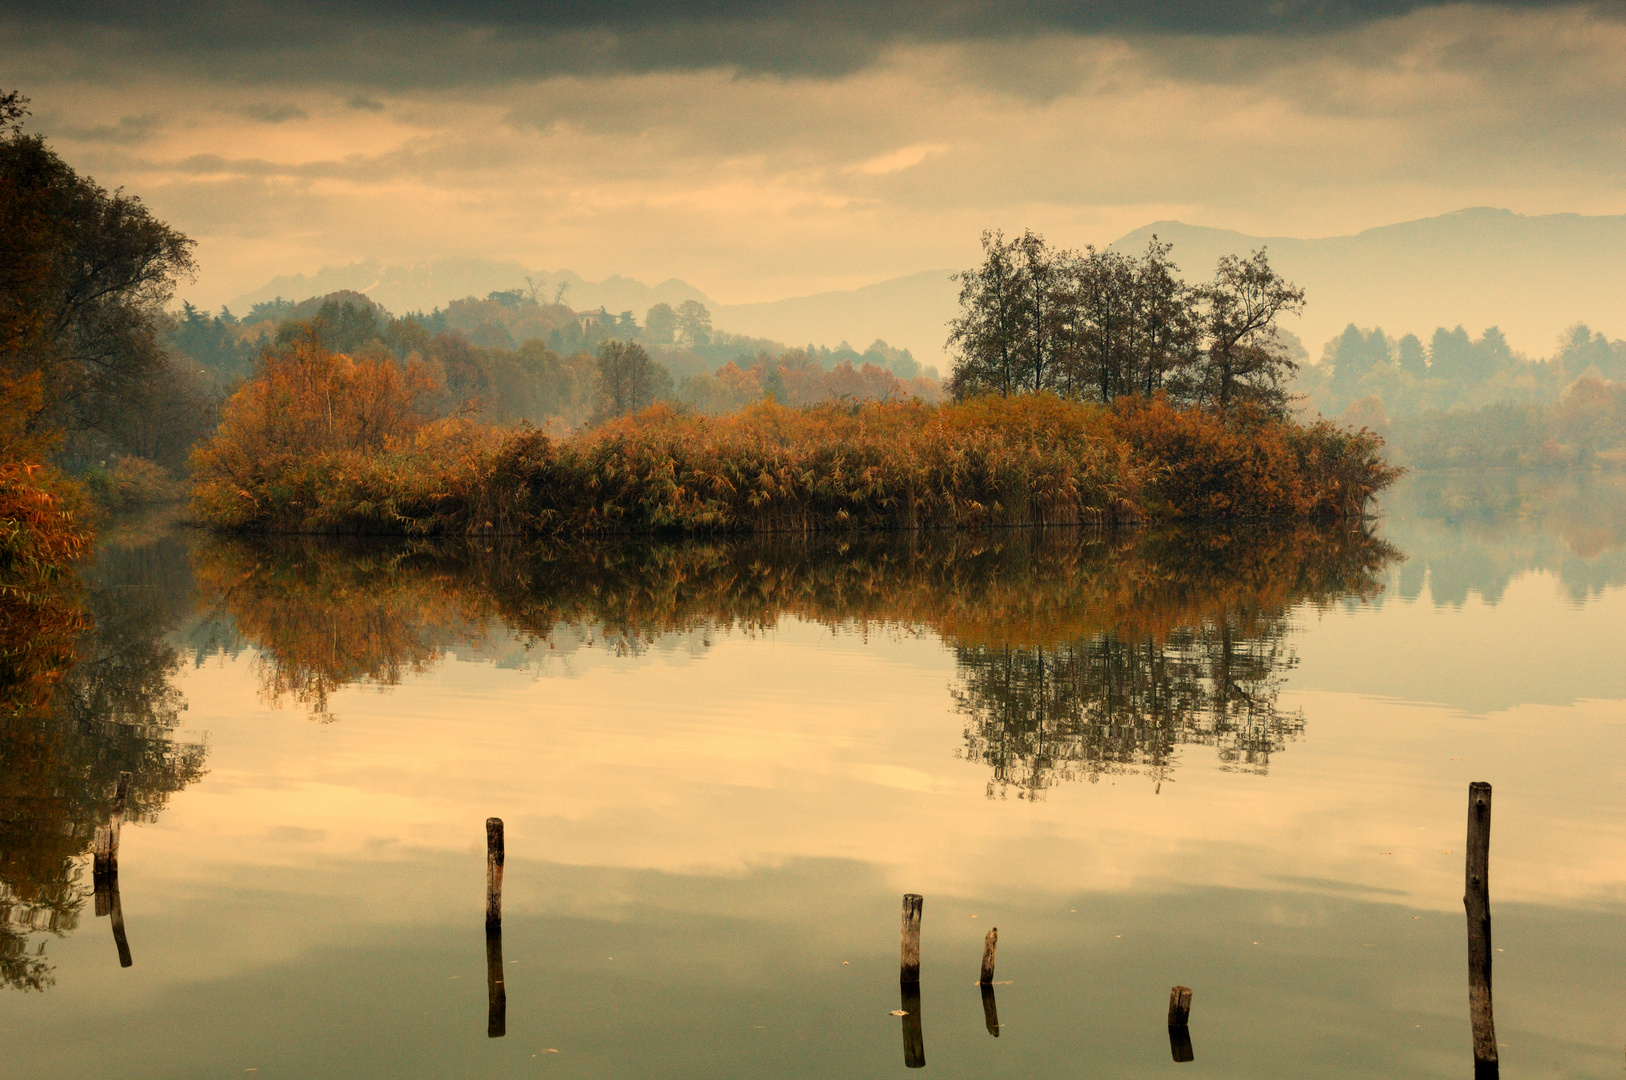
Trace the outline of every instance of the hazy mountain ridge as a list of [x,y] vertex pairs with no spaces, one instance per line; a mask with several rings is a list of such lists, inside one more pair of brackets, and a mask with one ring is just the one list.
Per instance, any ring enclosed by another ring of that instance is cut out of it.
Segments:
[[[1560,330],[1582,320],[1612,336],[1626,336],[1626,216],[1522,215],[1509,210],[1479,207],[1328,238],[1261,237],[1167,219],[1135,230],[1109,246],[1138,253],[1154,235],[1174,245],[1173,257],[1191,283],[1207,279],[1219,257],[1267,246],[1277,269],[1309,292],[1306,315],[1285,324],[1303,339],[1313,356],[1348,323],[1427,338],[1435,327],[1463,324],[1472,334],[1499,325],[1514,348],[1534,356],[1548,355]],[[579,310],[632,311],[640,321],[657,301],[677,305],[692,298],[708,306],[717,328],[795,345],[851,343],[861,349],[878,337],[929,364],[945,365],[946,324],[957,312],[958,287],[947,270],[924,271],[862,287],[758,303],[722,304],[675,277],[654,286],[618,275],[594,283],[569,270],[533,271],[519,263],[476,259],[445,259],[407,267],[365,262],[277,279],[231,302],[236,312],[277,295],[294,300],[345,288],[364,292],[392,311],[429,310],[462,297],[524,287],[527,275],[545,300],[566,284],[563,302]],[[1050,241],[1066,246],[1069,237],[1050,236]]]
[[1273,266],[1309,291],[1305,317],[1288,323],[1318,358],[1321,345],[1352,322],[1364,327],[1381,326],[1396,337],[1411,331],[1426,339],[1434,327],[1462,325],[1473,333],[1498,325],[1515,348],[1534,356],[1552,353],[1558,333],[1578,320],[1614,336],[1626,336],[1626,217],[1565,214],[1527,216],[1503,209],[1476,207],[1428,218],[1372,228],[1353,235],[1315,239],[1261,237],[1169,220],[1135,230],[1111,245],[1121,251],[1141,251],[1154,235],[1174,245],[1172,255],[1191,282],[1205,278],[1221,256],[1268,246]]

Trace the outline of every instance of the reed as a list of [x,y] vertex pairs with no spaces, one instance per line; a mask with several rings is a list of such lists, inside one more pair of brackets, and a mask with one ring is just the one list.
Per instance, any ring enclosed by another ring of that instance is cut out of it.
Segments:
[[661,405],[561,441],[530,429],[491,431],[449,421],[427,423],[402,442],[322,448],[243,445],[256,425],[228,423],[197,455],[193,513],[206,524],[234,531],[411,535],[808,532],[833,529],[983,528],[992,526],[1101,524],[1184,518],[1349,518],[1399,474],[1381,460],[1381,439],[1324,424],[1306,427],[1262,413],[1219,414],[1176,408],[1160,399],[1107,407],[1037,394],[934,406],[913,400],[791,409],[768,401],[723,417],[691,416]]

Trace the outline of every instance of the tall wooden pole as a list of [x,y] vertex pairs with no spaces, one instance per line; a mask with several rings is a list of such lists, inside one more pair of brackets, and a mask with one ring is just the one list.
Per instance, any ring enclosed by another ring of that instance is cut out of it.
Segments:
[[504,862],[504,827],[501,818],[487,818],[486,824],[488,847],[486,909],[486,930],[501,932],[501,900]]
[[985,946],[980,973],[979,984],[983,986],[989,986],[994,982],[995,960],[998,937],[997,927],[990,929],[985,938]]
[[900,983],[918,983],[920,976],[920,948],[919,937],[924,897],[913,893],[904,895],[902,905]]
[[1488,872],[1492,787],[1487,781],[1470,784],[1467,829],[1465,903],[1468,934],[1469,997],[1476,1078],[1497,1077],[1499,1072],[1499,1060],[1493,1020],[1491,922],[1489,903]]
[[97,828],[94,841],[93,856],[93,879],[116,875],[120,832],[130,780],[130,772],[120,772],[114,799],[105,822]]

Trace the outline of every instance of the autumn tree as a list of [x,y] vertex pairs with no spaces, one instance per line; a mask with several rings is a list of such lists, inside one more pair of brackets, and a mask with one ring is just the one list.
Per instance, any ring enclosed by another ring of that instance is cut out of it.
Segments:
[[1278,321],[1283,314],[1302,314],[1305,291],[1287,282],[1270,265],[1263,247],[1246,258],[1222,256],[1212,282],[1194,291],[1202,308],[1201,327],[1205,344],[1200,358],[1183,372],[1179,387],[1181,395],[1195,403],[1225,411],[1244,402],[1254,402],[1274,411],[1286,408],[1287,381],[1297,369],[1281,337]]
[[[168,364],[157,326],[177,277],[193,272],[192,241],[153,216],[136,197],[105,190],[73,170],[40,137],[21,130],[27,101],[14,92],[0,95],[0,400],[0,407],[28,410],[21,424],[30,435],[47,440],[54,432],[112,434],[118,414],[150,393],[147,383]],[[37,396],[10,392],[26,383],[37,386]]]
[[596,404],[592,421],[596,423],[643,410],[652,404],[658,397],[671,394],[672,380],[669,372],[650,358],[646,350],[640,344],[614,339],[601,342],[596,354],[597,366],[595,385]]

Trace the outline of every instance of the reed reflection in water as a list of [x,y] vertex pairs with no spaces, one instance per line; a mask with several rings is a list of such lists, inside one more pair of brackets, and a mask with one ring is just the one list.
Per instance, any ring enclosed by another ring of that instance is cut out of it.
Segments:
[[480,646],[505,633],[534,659],[597,643],[621,654],[638,654],[668,635],[766,631],[785,618],[870,632],[931,633],[952,647],[958,670],[952,697],[967,718],[963,758],[990,769],[989,793],[1034,799],[1060,780],[1144,771],[1161,784],[1184,744],[1216,747],[1224,768],[1258,771],[1303,727],[1303,716],[1276,708],[1279,683],[1296,662],[1286,640],[1294,607],[1375,595],[1394,549],[1359,529],[1261,528],[1114,534],[1077,529],[1011,530],[980,534],[909,534],[614,545],[542,550],[485,542],[418,544],[286,540],[273,543],[211,542],[196,551],[197,575],[216,623],[257,650],[263,696],[330,722],[329,698],[347,683],[395,684],[452,650]]

